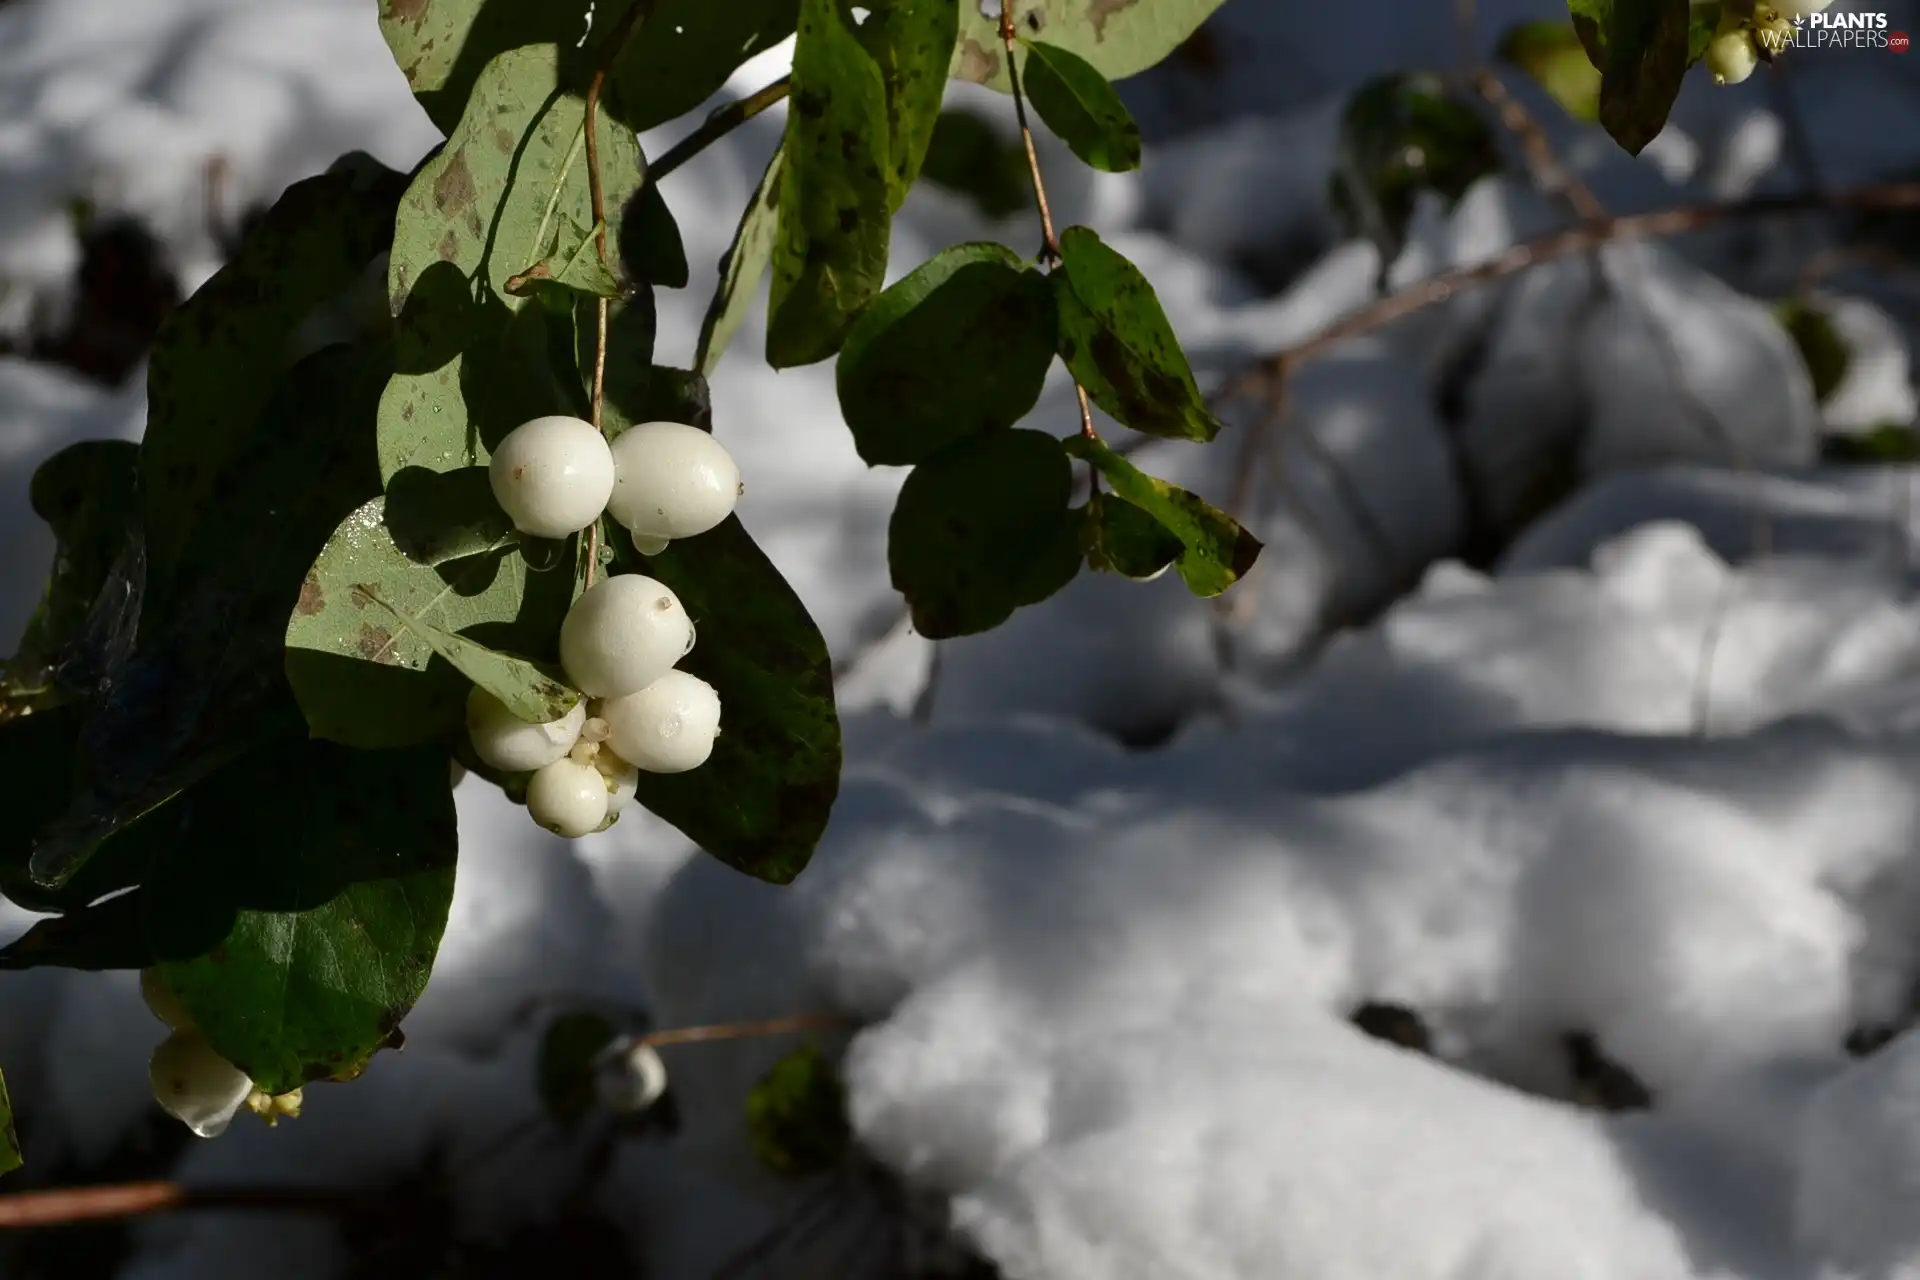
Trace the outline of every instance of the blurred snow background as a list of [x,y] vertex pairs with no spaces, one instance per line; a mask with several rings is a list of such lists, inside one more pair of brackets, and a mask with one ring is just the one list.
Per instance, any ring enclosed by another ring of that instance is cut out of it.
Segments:
[[[314,1216],[214,1213],[12,1245],[0,1275],[167,1278],[516,1274],[565,1256],[575,1274],[703,1278],[763,1241],[754,1276],[1004,1275],[1015,1280],[1538,1280],[1896,1280],[1920,1275],[1920,864],[1920,636],[1912,469],[1824,464],[1832,437],[1913,422],[1914,279],[1842,259],[1820,279],[1855,358],[1824,400],[1770,308],[1836,240],[1827,221],[1802,217],[1569,258],[1451,301],[1302,368],[1281,424],[1242,404],[1215,447],[1149,446],[1148,468],[1228,502],[1254,429],[1261,564],[1221,612],[1180,589],[1090,577],[991,635],[931,648],[903,630],[885,569],[885,525],[903,472],[861,465],[838,418],[830,365],[773,374],[760,365],[757,314],[714,380],[716,424],[751,480],[741,517],[801,592],[846,669],[847,783],[815,865],[788,890],[748,882],[641,814],[574,846],[539,835],[477,779],[459,786],[463,855],[453,925],[406,1044],[351,1087],[311,1089],[303,1120],[187,1145],[149,1107],[144,1060],[158,1036],[129,975],[10,974],[0,988],[0,1052],[36,1178],[174,1175],[192,1182],[439,1189],[443,1230],[416,1256]],[[87,279],[144,261],[121,217],[151,230],[163,270],[131,292],[157,314],[217,268],[245,211],[356,147],[405,170],[438,140],[380,44],[371,0],[14,0],[0,5],[0,341],[0,635],[23,625],[52,545],[25,503],[32,468],[63,444],[142,430],[141,314],[89,312]],[[1488,256],[1565,220],[1519,171],[1421,213],[1397,262],[1342,236],[1325,199],[1341,102],[1370,75],[1466,57],[1451,5],[1425,0],[1230,0],[1198,42],[1127,89],[1152,143],[1139,175],[1090,175],[1041,139],[1058,217],[1094,226],[1144,268],[1209,384],[1399,284]],[[1920,70],[1901,58],[1827,51],[1732,90],[1691,82],[1669,131],[1638,162],[1509,78],[1610,211],[1909,176],[1920,164]],[[852,1120],[872,1170],[793,1187],[759,1168],[744,1137],[744,1095],[791,1040],[668,1048],[678,1131],[621,1142],[591,1179],[584,1144],[538,1125],[532,1054],[546,1016],[596,1002],[642,1010],[658,1027],[834,1011],[864,1025],[843,1046]],[[661,361],[686,362],[726,239],[783,126],[772,111],[676,174],[665,188],[697,269],[693,288],[661,297]],[[962,239],[1034,237],[1025,213],[995,223],[958,195],[923,187],[896,225],[895,274]],[[1481,0],[1478,53],[1517,20],[1561,15],[1558,0]],[[961,1256],[904,1262],[903,1230],[952,1221]],[[1527,495],[1564,465],[1571,495],[1538,514]],[[1070,386],[1055,381],[1035,424],[1071,422]],[[957,87],[953,100],[1005,121],[1005,101]],[[739,74],[741,91],[780,73],[779,50]],[[1920,25],[1920,8],[1883,0],[1894,27]]]

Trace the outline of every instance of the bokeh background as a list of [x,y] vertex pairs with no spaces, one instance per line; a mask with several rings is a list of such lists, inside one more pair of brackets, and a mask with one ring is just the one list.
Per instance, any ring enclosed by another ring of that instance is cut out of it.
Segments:
[[[714,378],[715,423],[749,483],[740,516],[812,609],[838,660],[849,751],[844,793],[813,868],[786,890],[749,882],[639,812],[584,842],[549,839],[478,778],[458,787],[462,856],[452,925],[406,1043],[352,1085],[309,1088],[301,1120],[194,1141],[151,1105],[145,1061],[160,1035],[129,974],[27,973],[0,977],[0,1049],[30,1165],[6,1189],[132,1179],[373,1192],[385,1207],[201,1213],[0,1237],[0,1276],[190,1280],[401,1276],[1008,1277],[1012,1280],[1902,1280],[1920,1272],[1920,795],[1920,611],[1913,588],[1920,223],[1812,212],[1564,256],[1341,345],[1295,373],[1284,409],[1236,401],[1220,443],[1148,445],[1142,464],[1240,510],[1268,550],[1224,608],[1190,599],[1172,577],[1145,585],[1089,576],[990,635],[933,646],[910,633],[885,572],[885,527],[903,471],[862,465],[839,418],[830,365],[770,373],[759,309]],[[1496,55],[1516,22],[1565,18],[1559,0],[1231,0],[1172,60],[1121,86],[1150,143],[1138,174],[1091,174],[1040,138],[1057,217],[1092,226],[1143,267],[1208,387],[1393,289],[1570,222],[1487,107],[1501,164],[1453,201],[1424,196],[1395,252],[1351,232],[1328,195],[1351,95],[1384,73],[1491,66],[1560,159],[1611,214],[1920,177],[1920,57],[1811,49],[1735,88],[1692,76],[1666,133],[1635,160]],[[372,0],[0,0],[0,638],[9,648],[35,603],[53,546],[25,497],[34,466],[73,440],[140,436],[145,352],[158,320],[225,260],[254,210],[351,149],[407,170],[439,140],[380,43]],[[755,1158],[745,1099],[794,1037],[666,1048],[671,1105],[641,1124],[551,1125],[536,1092],[538,1047],[555,1018],[584,1010],[654,1028],[833,1012],[861,1030],[816,1040],[841,1067],[856,1152],[827,1172],[784,1178]],[[665,183],[696,274],[661,300],[660,360],[687,363],[727,239],[784,125],[769,111]],[[922,184],[895,227],[893,275],[962,240],[1038,243],[1030,211],[1007,203],[1008,102],[957,84],[949,101],[986,139],[950,185]],[[1029,425],[1071,430],[1072,387],[1057,376]],[[728,94],[750,92],[784,71],[782,48],[741,69]],[[1914,0],[1879,0],[1896,28],[1920,28]],[[700,114],[647,136],[656,155]],[[0,938],[31,921],[0,904]]]

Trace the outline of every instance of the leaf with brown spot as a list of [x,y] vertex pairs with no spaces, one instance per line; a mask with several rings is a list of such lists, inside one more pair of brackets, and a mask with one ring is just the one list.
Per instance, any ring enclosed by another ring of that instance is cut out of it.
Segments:
[[[1118,81],[1156,65],[1189,39],[1225,0],[1011,0],[1019,34],[1042,39],[1083,59],[1107,79]],[[1011,89],[1002,62],[998,7],[962,0],[959,38],[951,69],[952,76],[1007,92]],[[1030,55],[1022,48],[1017,55],[1023,68]]]
[[1185,549],[1174,564],[1194,595],[1205,597],[1217,596],[1249,572],[1262,550],[1262,544],[1233,519],[1190,492],[1144,473],[1098,438],[1074,437],[1066,442],[1066,451],[1094,465],[1112,488],[1112,495],[1156,520]]

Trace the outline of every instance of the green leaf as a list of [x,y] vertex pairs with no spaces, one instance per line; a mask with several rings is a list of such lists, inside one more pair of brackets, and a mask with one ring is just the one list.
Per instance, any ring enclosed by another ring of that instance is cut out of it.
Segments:
[[463,723],[468,681],[425,640],[394,621],[388,605],[446,631],[551,661],[560,623],[573,597],[568,573],[531,574],[513,536],[503,537],[484,552],[432,565],[411,559],[397,545],[386,518],[385,499],[375,499],[347,517],[314,562],[285,631],[286,674],[314,736],[368,749],[413,745],[455,730]]
[[1574,118],[1589,122],[1599,121],[1600,70],[1589,57],[1572,23],[1540,21],[1516,24],[1501,41],[1498,57],[1526,72],[1555,101]]
[[498,652],[418,619],[389,604],[374,588],[365,588],[374,601],[389,611],[405,627],[474,684],[484,689],[522,720],[532,724],[547,724],[567,717],[585,696],[526,659]]
[[452,900],[457,842],[445,751],[436,747],[364,753],[313,740],[256,756],[185,798],[181,837],[155,868],[146,915],[148,938],[163,976],[218,1052],[271,1094],[285,1093],[311,1080],[351,1078],[393,1035],[427,984]]
[[[794,34],[799,0],[659,0],[615,63],[612,80],[622,120],[637,131],[645,131],[693,110],[722,89],[739,66]],[[614,20],[611,13],[595,23]]]
[[1383,261],[1395,260],[1404,246],[1404,234],[1420,191],[1434,191],[1453,203],[1478,179],[1501,169],[1502,159],[1491,130],[1478,111],[1454,95],[1441,77],[1427,73],[1396,73],[1371,81],[1353,96],[1343,116],[1337,162],[1332,181],[1333,204],[1346,222],[1349,234],[1365,236],[1380,248]]
[[[588,0],[545,0],[531,4],[521,0],[380,0],[380,29],[396,61],[428,116],[443,133],[453,132],[486,65],[499,54],[527,45],[550,44],[566,50],[570,83],[584,79],[599,48],[584,51],[575,46],[587,29],[588,9],[610,10],[620,6]],[[593,30],[604,33],[617,15],[608,12],[594,20]]]
[[291,333],[315,308],[351,287],[392,236],[394,209],[404,179],[360,156],[288,189],[249,234],[241,251],[163,324],[155,342],[148,374],[148,420],[140,451],[150,596],[171,595],[188,539],[227,496],[221,486],[234,483],[231,464],[287,371],[286,350]]
[[[713,531],[673,542],[658,556],[640,557],[623,531],[607,530],[616,572],[640,572],[666,583],[681,600],[696,628],[696,648],[678,665],[714,686],[722,702],[722,730],[711,757],[701,768],[677,775],[641,774],[636,799],[715,858],[757,879],[788,884],[803,871],[828,823],[838,792],[843,755],[828,647],[804,604],[733,516]],[[661,419],[711,426],[704,380],[678,370],[657,369],[652,412]]]
[[1096,169],[1118,173],[1139,168],[1141,158],[1141,131],[1115,90],[1103,75],[1078,55],[1052,44],[1029,41],[1022,88],[1042,120],[1084,162]]
[[751,309],[755,293],[773,255],[779,231],[780,186],[785,154],[784,147],[776,150],[746,208],[721,267],[719,286],[704,318],[695,360],[696,371],[710,376],[719,363],[729,343]]
[[987,217],[998,219],[1025,209],[1033,198],[1029,170],[1023,147],[1016,141],[1004,137],[987,118],[975,111],[951,107],[939,115],[923,165],[923,179],[970,198]]
[[617,277],[598,258],[594,231],[583,231],[569,219],[565,219],[558,242],[547,258],[509,279],[504,287],[509,295],[522,298],[538,296],[542,290],[558,290],[591,298],[618,299],[626,292]]
[[370,432],[376,400],[391,368],[386,347],[333,345],[300,362],[259,417],[270,429],[251,429],[210,486],[216,504],[203,512],[181,555],[177,590],[171,598],[148,594],[139,604],[138,631],[130,650],[99,673],[75,754],[76,780],[69,811],[37,838],[29,869],[41,886],[58,887],[88,860],[104,839],[240,754],[299,723],[283,672],[282,646],[287,615],[295,611],[308,567],[339,521],[379,488]]
[[13,1120],[10,1101],[5,1084],[4,1077],[0,1077],[0,1176],[22,1167],[23,1158]]
[[1103,410],[1133,430],[1166,438],[1211,441],[1223,426],[1204,405],[1185,356],[1148,280],[1129,262],[1086,227],[1072,227],[1061,236],[1063,261],[1052,277],[1059,311],[1060,353],[1076,379]]
[[909,476],[900,493],[888,532],[891,581],[907,600],[915,629],[929,639],[944,639],[988,631],[1006,621],[1018,607],[1043,600],[1069,582],[1080,567],[1076,515],[1068,509],[1072,486],[1071,466],[1059,440],[1040,431],[1010,430],[972,437],[923,462]]
[[779,184],[779,225],[774,252],[766,358],[776,370],[819,362],[838,351],[853,320],[883,288],[893,212],[886,84],[880,69],[841,16],[836,0],[802,0],[798,39],[795,45],[783,175]]
[[1774,308],[1775,317],[1792,339],[1807,367],[1818,403],[1824,403],[1843,382],[1850,365],[1849,349],[1825,311],[1802,299],[1787,299]]
[[[556,328],[571,343],[571,321],[506,290],[511,278],[545,259],[568,227],[594,226],[584,145],[584,100],[560,88],[561,56],[552,45],[513,49],[490,62],[474,84],[471,104],[442,151],[416,174],[399,206],[388,277],[398,369],[379,407],[379,453],[383,478],[411,465],[442,471],[485,463],[499,438],[533,416],[576,412],[580,380],[549,357]],[[645,200],[624,218],[616,218],[643,183],[646,163],[631,129],[603,117],[598,132],[608,214],[609,260],[628,264],[633,256],[625,240]]]
[[573,1012],[556,1017],[548,1026],[542,1039],[537,1068],[538,1092],[547,1116],[563,1127],[575,1126],[592,1111],[597,1101],[596,1080],[598,1055],[618,1036],[618,1028],[607,1018],[593,1012]]
[[1081,547],[1090,568],[1145,582],[1158,577],[1185,553],[1181,541],[1166,526],[1138,506],[1110,494],[1094,493],[1089,500],[1084,519]]
[[127,441],[87,441],[67,446],[42,463],[32,478],[29,493],[32,510],[51,528],[57,541],[54,562],[41,603],[27,625],[14,659],[6,665],[0,691],[18,682],[37,687],[50,679],[63,651],[81,639],[92,608],[130,536],[129,519],[138,509],[136,477],[140,446]]
[[1230,517],[1190,492],[1144,473],[1100,440],[1079,436],[1065,442],[1067,451],[1095,466],[1111,486],[1115,496],[1143,510],[1164,525],[1186,549],[1177,562],[1177,570],[1195,596],[1210,597],[1221,594],[1251,569],[1262,550],[1262,544]]
[[873,0],[867,19],[857,29],[857,38],[880,68],[885,88],[889,156],[890,212],[898,210],[918,175],[939,114],[955,44],[962,0]]
[[837,1072],[817,1047],[808,1045],[784,1057],[755,1086],[748,1097],[748,1128],[757,1156],[770,1170],[787,1178],[801,1178],[831,1170],[840,1164],[852,1149],[852,1131],[846,1108],[845,1088]]
[[[1021,37],[1043,39],[1082,58],[1109,80],[1120,80],[1152,67],[1185,42],[1225,0],[1023,0],[1016,4],[1016,26]],[[997,5],[983,5],[963,0],[960,32],[950,73],[954,78],[985,84],[1004,93],[1009,91]],[[1031,56],[1022,49],[1017,56],[1027,60]]]
[[1697,37],[1705,17],[1696,13],[1688,0],[1568,0],[1576,32],[1593,62],[1602,72],[1598,120],[1606,130],[1626,151],[1636,155],[1663,130],[1688,68],[1706,47]]
[[1829,434],[1822,440],[1821,461],[1831,465],[1872,465],[1909,464],[1920,460],[1920,436],[1911,425],[1902,423],[1884,423],[1861,434]]
[[840,406],[862,458],[872,465],[912,465],[969,436],[1011,426],[1034,408],[1053,360],[1058,337],[1056,308],[1046,277],[1027,268],[1012,251],[993,243],[972,243],[948,248],[884,292],[858,319],[848,337],[835,370]]

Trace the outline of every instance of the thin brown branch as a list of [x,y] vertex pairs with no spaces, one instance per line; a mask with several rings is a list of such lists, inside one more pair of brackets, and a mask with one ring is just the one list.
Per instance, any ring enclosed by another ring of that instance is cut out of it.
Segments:
[[1470,288],[1501,280],[1534,266],[1619,241],[1664,237],[1702,230],[1731,221],[1831,210],[1920,209],[1920,181],[1875,184],[1829,193],[1754,197],[1736,201],[1686,205],[1650,213],[1612,217],[1555,231],[1514,246],[1484,262],[1443,270],[1337,320],[1314,336],[1248,366],[1215,392],[1215,399],[1246,394],[1281,371],[1326,354],[1348,340],[1371,333]]
[[1027,158],[1043,232],[1043,255],[1050,264],[1059,262],[1061,254],[1032,131],[1030,126],[1017,63],[1017,41],[1011,0],[1001,0],[1000,31],[1006,54],[1009,82],[1019,128]]
[[1536,185],[1546,192],[1563,197],[1581,222],[1597,222],[1607,217],[1607,211],[1594,194],[1557,156],[1544,129],[1522,102],[1513,95],[1495,73],[1482,65],[1469,69],[1467,79],[1472,88],[1495,112],[1501,124],[1515,139]]
[[790,1016],[776,1019],[669,1029],[647,1034],[640,1038],[641,1043],[654,1047],[738,1039],[771,1037],[817,1030],[828,1031],[853,1029],[854,1023],[838,1015],[813,1014]]
[[338,1189],[259,1186],[223,1186],[189,1187],[175,1182],[153,1181],[44,1190],[0,1196],[0,1230],[60,1226],[95,1221],[114,1220],[182,1210],[253,1210],[333,1214],[347,1214],[372,1208],[378,1201],[372,1194]]
[[697,129],[672,147],[648,166],[648,181],[657,183],[716,142],[786,97],[790,91],[791,77],[787,75],[744,98],[715,109]]

